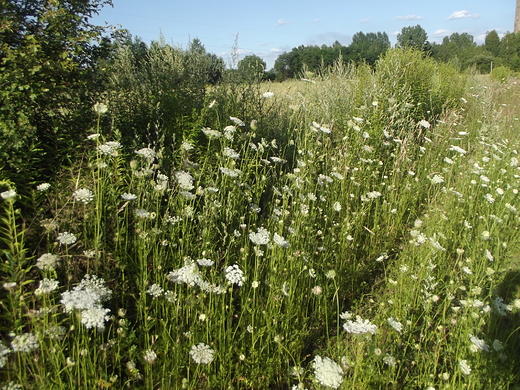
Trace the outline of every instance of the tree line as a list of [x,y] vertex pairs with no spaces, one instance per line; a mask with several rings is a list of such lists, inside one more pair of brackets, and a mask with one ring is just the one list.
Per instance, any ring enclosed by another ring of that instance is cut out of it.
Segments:
[[[299,46],[278,56],[272,69],[267,70],[265,60],[255,55],[249,55],[227,67],[222,58],[207,51],[199,39],[192,40],[186,48],[174,47],[160,39],[148,44],[124,30],[94,26],[89,21],[103,6],[111,5],[111,0],[4,0],[0,15],[0,178],[8,178],[29,185],[42,178],[48,178],[57,172],[56,167],[70,161],[75,149],[81,149],[84,131],[97,119],[92,107],[98,101],[108,101],[111,105],[111,117],[103,119],[111,130],[122,132],[122,138],[147,144],[155,142],[173,142],[181,132],[199,127],[198,118],[208,96],[208,85],[254,83],[263,80],[282,80],[301,76],[306,72],[320,72],[338,61],[373,64],[392,46],[385,32],[355,33],[348,47],[337,42],[329,46]],[[520,70],[520,34],[509,33],[501,37],[494,31],[487,32],[484,45],[477,45],[469,33],[454,33],[439,44],[430,42],[424,29],[419,25],[403,28],[397,38],[397,46],[414,48],[437,60],[450,63],[460,70],[474,67],[481,72],[489,72],[492,67],[503,66],[515,71]],[[229,93],[230,88],[223,88],[221,93]]]

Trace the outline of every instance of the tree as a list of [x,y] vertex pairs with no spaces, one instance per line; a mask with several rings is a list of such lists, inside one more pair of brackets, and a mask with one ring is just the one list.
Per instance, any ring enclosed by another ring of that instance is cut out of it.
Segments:
[[353,35],[351,43],[349,47],[351,53],[351,57],[356,61],[366,61],[369,65],[374,65],[378,58],[391,47],[390,41],[388,36],[385,32],[367,33],[359,32]]
[[[83,137],[78,137],[92,117],[93,93],[96,87],[89,84],[94,67],[101,56],[107,54],[108,46],[101,38],[101,29],[90,24],[89,19],[104,5],[111,4],[111,0],[3,0],[0,12],[0,168],[3,174],[12,177],[16,175],[23,182],[35,177],[46,166],[48,174],[55,171],[66,151]],[[100,50],[99,41],[105,46]],[[40,163],[45,159],[45,164]]]
[[424,51],[428,44],[427,40],[428,38],[426,31],[419,25],[415,25],[417,26],[404,27],[401,31],[397,36],[397,46],[404,48],[412,48]]
[[491,54],[495,56],[499,56],[500,52],[500,38],[496,30],[492,30],[486,34],[485,41],[485,46],[486,50],[490,52]]
[[473,36],[467,33],[453,33],[448,37],[444,37],[443,41],[441,45],[432,45],[432,54],[434,57],[446,62],[453,62],[465,63],[475,55],[476,44],[475,44]]
[[238,62],[237,67],[238,72],[243,81],[255,82],[259,81],[263,78],[265,71],[266,67],[266,63],[259,56],[255,55],[248,55]]

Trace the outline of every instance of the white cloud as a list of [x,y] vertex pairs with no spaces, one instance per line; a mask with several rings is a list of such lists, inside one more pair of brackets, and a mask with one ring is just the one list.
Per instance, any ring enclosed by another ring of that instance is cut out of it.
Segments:
[[404,16],[399,16],[394,19],[401,20],[419,20],[423,19],[423,17],[418,15],[408,15]]
[[478,14],[470,14],[467,10],[464,10],[460,11],[456,11],[451,14],[447,19],[447,20],[451,20],[465,18],[478,18],[481,16]]
[[440,37],[442,37],[447,36],[452,34],[452,31],[444,29],[437,29],[433,34],[433,36]]
[[365,18],[363,19],[362,19],[358,22],[362,24],[368,23],[370,22],[370,18]]
[[286,21],[286,20],[282,18],[278,20],[275,25],[280,26],[292,23],[291,21]]

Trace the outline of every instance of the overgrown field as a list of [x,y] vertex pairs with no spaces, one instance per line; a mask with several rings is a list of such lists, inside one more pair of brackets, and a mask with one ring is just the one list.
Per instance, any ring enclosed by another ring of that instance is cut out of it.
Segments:
[[[62,167],[57,182],[35,184],[26,197],[8,181],[3,183],[1,206],[2,263],[0,377],[5,389],[482,389],[520,389],[520,261],[519,207],[520,171],[519,81],[511,78],[502,83],[484,76],[460,73],[412,51],[391,50],[373,68],[340,65],[318,77],[279,84],[227,85],[213,87],[203,99],[197,120],[185,123],[185,131],[126,139],[123,124],[109,121],[114,112],[131,114],[140,95],[115,91],[94,107],[99,120],[85,131],[84,149],[69,167]],[[18,210],[23,203],[37,210],[34,220],[24,220]]]

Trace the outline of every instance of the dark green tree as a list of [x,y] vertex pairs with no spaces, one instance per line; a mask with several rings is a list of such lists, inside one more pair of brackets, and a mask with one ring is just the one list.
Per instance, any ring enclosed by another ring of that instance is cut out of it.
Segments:
[[248,55],[238,62],[237,66],[237,70],[240,76],[243,81],[252,82],[256,82],[260,81],[263,77],[266,69],[266,64],[263,59],[256,55]]
[[110,48],[107,41],[101,39],[102,29],[89,24],[89,19],[107,4],[111,4],[111,0],[2,0],[0,11],[0,172],[22,185],[43,175],[50,175],[82,137],[78,136],[85,129],[93,114],[91,108],[95,100],[96,86],[92,84],[94,68],[101,56],[109,54]]
[[374,65],[378,58],[391,47],[390,41],[388,36],[385,32],[367,33],[359,32],[353,35],[351,43],[349,47],[350,51],[350,58],[358,62],[365,61],[370,65]]
[[496,30],[492,30],[486,34],[485,41],[485,46],[486,50],[490,52],[491,54],[495,56],[499,56],[500,54],[500,38]]
[[426,31],[419,25],[414,26],[404,27],[401,31],[397,36],[397,46],[404,48],[412,48],[423,51],[423,50],[427,49],[428,45],[429,45],[427,41],[428,37]]

